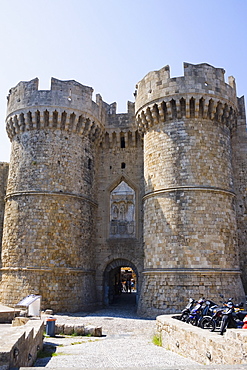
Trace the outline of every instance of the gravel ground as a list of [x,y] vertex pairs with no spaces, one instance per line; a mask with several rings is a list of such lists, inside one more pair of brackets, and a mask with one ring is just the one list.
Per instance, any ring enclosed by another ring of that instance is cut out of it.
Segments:
[[141,318],[136,315],[134,303],[134,294],[123,294],[118,302],[107,309],[103,309],[90,314],[80,313],[66,315],[62,314],[54,315],[58,323],[78,324],[102,326],[103,336],[99,338],[93,337],[67,337],[57,336],[53,338],[45,338],[45,347],[50,346],[55,347],[57,356],[52,357],[40,358],[35,363],[34,367],[59,368],[92,368],[96,369],[101,368],[147,368],[158,369],[170,367],[175,368],[185,365],[191,368],[197,363],[173,353],[152,343],[155,327],[155,320]]

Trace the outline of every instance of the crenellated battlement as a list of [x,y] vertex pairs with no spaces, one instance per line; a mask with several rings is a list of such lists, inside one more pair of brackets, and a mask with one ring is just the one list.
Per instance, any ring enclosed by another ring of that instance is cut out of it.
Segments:
[[142,141],[141,134],[139,133],[137,124],[135,120],[135,103],[128,101],[127,109],[127,113],[117,113],[117,103],[115,102],[109,105],[105,103],[105,108],[108,113],[107,122],[106,121],[105,132],[104,136],[102,139],[102,147],[111,149],[115,147],[117,149],[131,148],[135,148],[142,145]]
[[237,101],[235,81],[234,77],[229,77],[228,84],[225,83],[224,76],[225,71],[221,68],[217,68],[205,63],[197,65],[186,63],[184,63],[184,76],[180,77],[170,78],[170,67],[166,66],[158,71],[153,71],[147,74],[136,86],[136,114],[138,115],[142,109],[155,102],[157,104],[164,102],[171,101],[171,97],[176,101],[183,99],[188,102],[192,98],[199,103],[199,100],[203,98],[206,101],[213,100],[217,106],[219,101],[224,105],[232,106],[232,109],[237,110]]
[[51,90],[38,90],[39,79],[36,78],[27,82],[20,81],[15,87],[10,89],[8,97],[7,116],[17,111],[37,106],[44,107],[57,107],[65,109],[79,110],[83,110],[95,115],[97,117],[99,116],[99,112],[102,104],[98,104],[92,101],[93,88],[83,85],[73,80],[63,81],[53,78],[51,80]]
[[30,81],[18,83],[16,87],[11,88],[8,96],[7,115],[6,121],[7,123],[7,132],[10,139],[16,134],[27,130],[49,128],[70,130],[83,135],[91,132],[91,136],[95,136],[95,132],[98,131],[96,136],[99,137],[99,131],[103,132],[107,113],[104,107],[102,98],[98,93],[96,97],[96,103],[92,99],[93,88],[85,86],[73,80],[63,81],[53,78],[51,80],[51,90],[38,90],[38,86],[39,80],[36,78]]
[[72,132],[82,136],[88,135],[92,141],[100,141],[101,138],[104,131],[104,126],[92,116],[87,114],[83,114],[70,110],[65,111],[49,109],[41,110],[32,109],[24,111],[26,113],[15,114],[9,117],[6,124],[6,130],[11,142],[15,135],[27,131],[45,129],[57,129]]
[[171,97],[167,97],[158,102],[156,101],[152,101],[144,106],[144,108],[139,110],[136,115],[136,119],[140,131],[144,132],[157,123],[170,121],[176,119],[199,119],[206,119],[219,122],[226,125],[228,127],[236,127],[238,111],[234,105],[234,107],[222,99],[215,99],[208,97],[206,98],[200,95],[194,98],[194,94],[187,95]]

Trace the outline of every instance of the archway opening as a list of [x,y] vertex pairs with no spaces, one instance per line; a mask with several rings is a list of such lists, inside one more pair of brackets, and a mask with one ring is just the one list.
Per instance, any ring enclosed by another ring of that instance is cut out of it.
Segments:
[[125,293],[135,293],[136,291],[136,274],[134,270],[130,267],[126,266],[124,266],[120,268],[119,288],[118,293],[118,294]]
[[130,261],[119,259],[120,260],[115,260],[109,264],[105,270],[104,277],[104,306],[117,305],[123,309],[136,306],[138,299],[138,273],[136,268]]

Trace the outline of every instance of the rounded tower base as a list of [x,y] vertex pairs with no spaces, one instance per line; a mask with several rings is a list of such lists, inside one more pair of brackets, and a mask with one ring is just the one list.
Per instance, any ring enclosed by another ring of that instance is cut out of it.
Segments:
[[172,269],[168,270],[144,271],[144,276],[141,294],[138,307],[138,314],[149,317],[154,317],[161,314],[181,312],[188,302],[189,298],[197,300],[203,297],[211,300],[218,304],[222,301],[221,294],[226,299],[232,297],[237,304],[241,301],[245,301],[245,295],[242,284],[239,271],[219,271],[212,269],[199,270],[193,269]]

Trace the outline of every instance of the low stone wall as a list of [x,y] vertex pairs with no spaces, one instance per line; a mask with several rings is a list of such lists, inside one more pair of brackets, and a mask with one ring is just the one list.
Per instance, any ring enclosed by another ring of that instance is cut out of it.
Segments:
[[102,335],[102,327],[100,326],[94,327],[96,326],[88,325],[89,326],[80,325],[74,324],[76,325],[64,324],[56,324],[55,327],[55,334],[73,335],[74,334],[80,336],[88,336],[101,337]]
[[0,370],[7,370],[13,367],[18,368],[21,366],[32,366],[35,361],[37,357],[38,351],[42,349],[43,343],[44,324],[42,320],[29,320],[25,325],[6,328],[6,333],[4,328],[1,328],[2,330],[0,338]]
[[0,323],[11,323],[12,321],[15,317],[15,316],[19,314],[19,311],[11,310],[11,308],[7,308],[9,309],[5,311],[0,310]]
[[204,365],[215,364],[226,364],[230,365],[241,364],[247,364],[247,330],[241,329],[227,329],[226,333],[221,337],[218,332],[213,332],[193,326],[175,319],[170,315],[161,315],[156,318],[156,335],[161,338],[163,347],[185,357],[192,359],[197,362]]

